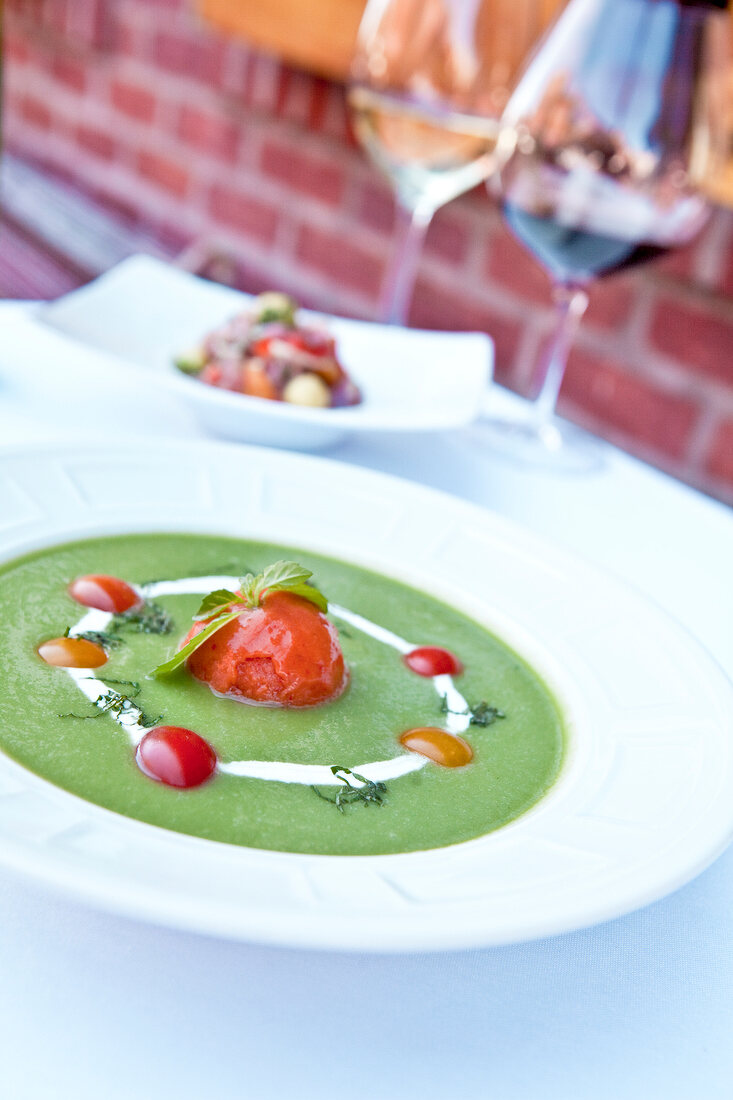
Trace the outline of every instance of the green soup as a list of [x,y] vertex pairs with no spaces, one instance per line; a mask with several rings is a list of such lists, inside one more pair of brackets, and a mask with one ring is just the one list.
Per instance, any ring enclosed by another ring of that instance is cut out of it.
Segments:
[[[511,821],[538,801],[558,777],[564,750],[564,724],[558,705],[543,681],[524,660],[477,622],[426,594],[374,572],[301,550],[222,537],[157,533],[89,539],[34,553],[0,568],[0,602],[5,626],[0,639],[3,688],[0,700],[0,745],[9,756],[56,785],[110,810],[168,829],[233,844],[292,852],[363,855],[435,848],[479,837]],[[87,611],[67,595],[68,582],[85,573],[112,574],[134,583],[257,572],[282,557],[294,559],[314,572],[314,580],[332,604],[364,618],[364,628],[333,615],[351,676],[348,690],[338,699],[319,707],[292,709],[252,706],[216,695],[182,669],[163,679],[151,679],[148,672],[175,653],[202,599],[197,593],[154,596],[175,621],[171,634],[159,635],[124,626],[105,666],[89,673],[124,694],[135,690],[111,681],[137,681],[141,688],[133,701],[151,721],[193,729],[212,745],[224,769],[233,762],[271,762],[359,769],[373,762],[412,759],[420,769],[387,780],[381,805],[358,800],[339,809],[332,801],[341,784],[337,778],[316,791],[309,781],[284,781],[273,763],[268,779],[219,771],[198,788],[179,790],[150,779],[138,768],[129,733],[111,716],[91,704],[67,670],[46,665],[37,655],[37,644],[76,625]],[[438,682],[409,671],[397,650],[378,635],[380,627],[417,646],[442,646],[456,655],[465,668],[452,682],[478,720],[461,734],[473,748],[473,760],[464,767],[447,768],[405,752],[399,735],[413,727],[443,726],[448,719]],[[484,702],[504,715],[488,721]]]

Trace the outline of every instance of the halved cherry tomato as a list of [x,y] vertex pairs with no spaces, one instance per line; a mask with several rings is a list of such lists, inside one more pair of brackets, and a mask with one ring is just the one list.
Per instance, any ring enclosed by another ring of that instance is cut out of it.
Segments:
[[120,614],[141,603],[141,598],[131,586],[119,578],[105,575],[87,575],[78,578],[70,584],[68,591],[72,598],[82,605],[111,613]]
[[248,395],[270,400],[277,400],[279,395],[276,387],[263,368],[262,364],[256,365],[251,361],[245,364],[242,373],[242,392]]
[[463,670],[463,664],[449,651],[440,647],[428,646],[421,646],[404,655],[403,661],[413,672],[425,677],[432,677],[445,674],[452,675],[460,674]]
[[216,755],[209,743],[189,728],[171,726],[160,726],[150,730],[144,735],[137,748],[136,761],[140,769],[151,778],[166,785],[178,788],[189,788],[197,786],[209,779],[216,767]]
[[288,344],[294,348],[315,356],[334,357],[335,341],[330,337],[318,331],[307,329],[296,329],[264,337],[253,344],[251,350],[251,354],[267,359],[270,346],[273,342]]
[[407,731],[401,735],[400,742],[408,750],[427,757],[434,762],[442,766],[452,768],[465,766],[473,759],[472,747],[462,738],[437,727],[419,727]]
[[102,647],[86,639],[69,637],[59,637],[47,641],[38,646],[37,653],[47,664],[59,667],[76,668],[98,668],[107,662],[107,655]]

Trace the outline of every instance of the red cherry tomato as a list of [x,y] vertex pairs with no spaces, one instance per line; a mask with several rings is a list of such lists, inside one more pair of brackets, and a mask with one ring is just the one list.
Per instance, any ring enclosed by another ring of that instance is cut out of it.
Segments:
[[141,602],[141,598],[131,586],[121,579],[105,575],[87,575],[78,578],[71,583],[68,590],[73,599],[85,606],[108,612],[119,614],[129,610]]
[[463,664],[449,651],[439,647],[429,646],[417,647],[405,655],[403,659],[408,668],[419,675],[426,677],[432,677],[445,674],[454,675],[463,672]]
[[268,358],[270,346],[273,341],[286,344],[315,356],[333,356],[335,344],[333,338],[316,330],[306,329],[296,329],[264,337],[253,344],[251,351],[253,355],[263,358]]
[[211,746],[195,732],[182,727],[160,726],[149,730],[139,743],[136,754],[136,761],[141,770],[152,779],[177,788],[189,788],[197,786],[209,779],[216,766],[216,756]]

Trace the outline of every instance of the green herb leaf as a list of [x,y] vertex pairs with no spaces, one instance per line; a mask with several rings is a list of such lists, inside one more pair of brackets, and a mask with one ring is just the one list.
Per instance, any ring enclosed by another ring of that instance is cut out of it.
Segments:
[[130,611],[115,615],[111,621],[110,627],[111,631],[116,632],[125,627],[129,627],[141,633],[152,634],[166,634],[171,632],[173,628],[173,620],[167,611],[158,604],[152,601],[146,601],[143,605]]
[[122,644],[122,639],[116,635],[112,633],[101,631],[86,631],[74,636],[89,641],[105,649],[114,649]]
[[308,584],[288,585],[286,590],[315,604],[321,612],[325,613],[328,609],[328,602],[321,592],[313,586]]
[[236,603],[242,604],[244,602],[242,596],[230,591],[226,589],[220,589],[212,592],[207,595],[202,602],[194,618],[194,622],[209,618],[217,611]]
[[[337,790],[335,797],[326,796],[316,785],[310,787],[318,797],[336,806],[340,813],[344,813],[346,806],[360,802],[367,806],[372,805],[383,806],[387,792],[387,785],[381,781],[372,781],[346,767],[338,766],[331,766],[330,770],[345,786]],[[349,775],[361,785],[357,786],[350,782]]]
[[136,710],[138,714],[138,720],[141,726],[148,728],[160,721],[163,715],[159,715],[155,718],[150,718],[133,702],[131,698],[110,688],[92,704],[97,708],[94,714],[82,715],[73,712],[57,715],[62,718],[72,718],[84,720],[100,718],[105,712],[111,714],[115,719],[132,710]]
[[498,708],[490,705],[484,700],[474,706],[469,705],[464,711],[454,711],[449,708],[446,696],[442,696],[440,706],[440,714],[457,714],[469,716],[469,725],[474,725],[480,727],[488,727],[498,720],[506,717],[505,713]]
[[471,709],[469,724],[481,727],[487,727],[493,724],[496,720],[506,718],[506,714],[497,708],[489,705],[486,701],[481,701],[479,704]]
[[311,571],[292,561],[278,561],[267,567],[263,572],[256,576],[249,574],[242,579],[242,596],[249,607],[258,607],[264,594],[273,591],[291,591],[295,594],[312,602],[323,611],[327,610],[327,601],[317,588],[308,583],[313,574]]
[[288,591],[313,603],[323,612],[327,611],[328,606],[326,598],[310,581],[312,575],[311,571],[292,561],[278,561],[268,566],[259,574],[248,573],[240,579],[241,595],[225,589],[218,590],[205,597],[194,619],[198,620],[208,618],[219,609],[223,609],[236,602],[250,609],[259,607],[265,594],[275,591]]
[[180,667],[195,650],[214,633],[237,618],[241,612],[241,606],[236,610],[217,617],[175,654],[172,658],[153,669],[151,675],[157,678],[168,674]]

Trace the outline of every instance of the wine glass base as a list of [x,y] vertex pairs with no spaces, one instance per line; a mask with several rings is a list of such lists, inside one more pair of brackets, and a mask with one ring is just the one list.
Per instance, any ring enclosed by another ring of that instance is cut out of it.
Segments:
[[471,432],[479,445],[516,466],[539,471],[583,474],[598,470],[604,463],[601,444],[581,429],[556,419],[544,422],[489,418],[483,418],[472,426]]

